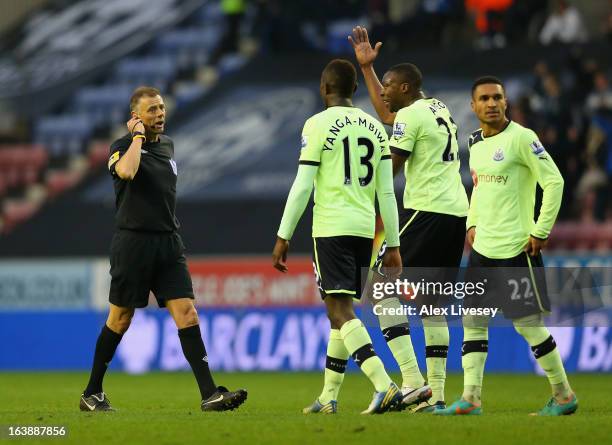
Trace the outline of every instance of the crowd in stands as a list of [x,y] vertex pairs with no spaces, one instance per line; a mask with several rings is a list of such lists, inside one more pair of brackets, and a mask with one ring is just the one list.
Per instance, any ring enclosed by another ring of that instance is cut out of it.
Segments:
[[[264,51],[281,51],[310,48],[336,53],[346,52],[346,37],[356,22],[367,26],[377,41],[383,41],[388,51],[425,47],[468,45],[480,50],[516,45],[565,45],[568,49],[567,61],[563,66],[549,65],[544,59],[534,67],[530,82],[512,99],[511,118],[534,129],[555,158],[566,181],[564,200],[559,219],[568,223],[559,225],[560,240],[573,239],[569,247],[595,248],[599,239],[608,249],[612,244],[612,128],[612,100],[611,75],[609,68],[582,56],[572,45],[593,41],[612,41],[612,1],[586,2],[563,0],[333,0],[318,2],[322,7],[312,8],[310,2],[295,1],[289,6],[279,0],[259,1],[259,29]],[[587,231],[576,229],[575,224],[591,228]],[[588,26],[582,11],[592,19]],[[580,233],[585,233],[586,239],[581,241]]]
[[[99,168],[106,161],[108,140],[122,130],[126,118],[125,99],[135,85],[145,83],[160,87],[171,109],[186,106],[206,94],[220,76],[240,68],[257,47],[263,54],[294,50],[344,53],[348,50],[346,37],[356,22],[368,26],[377,40],[384,41],[388,51],[417,47],[461,45],[484,49],[522,44],[567,45],[568,60],[560,67],[543,60],[534,67],[530,82],[511,98],[511,117],[536,131],[555,158],[566,180],[561,220],[612,227],[612,88],[609,68],[581,55],[571,44],[597,40],[612,40],[612,0],[593,2],[556,0],[318,0],[315,8],[312,0],[214,0],[179,26],[162,32],[150,45],[127,58],[116,61],[103,81],[81,87],[54,113],[38,117],[29,123],[29,146],[18,140],[0,146],[0,232],[6,232],[30,217],[49,199],[77,184],[91,171]],[[586,3],[599,5],[588,27],[584,11]]]
[[567,61],[563,66],[550,66],[543,60],[534,67],[530,86],[515,98],[511,110],[511,117],[518,122],[534,129],[539,135],[543,143],[554,157],[566,181],[563,206],[560,218],[587,222],[612,220],[612,123],[612,89],[610,83],[610,74],[595,61],[584,57],[576,50],[569,53]]
[[[299,0],[285,2],[278,0],[260,0],[255,2],[258,10],[256,28],[266,50],[279,51],[312,48],[341,53],[345,48],[345,34],[357,22],[371,29],[373,34],[393,50],[427,46],[471,45],[479,49],[499,48],[504,46],[528,43],[539,43],[545,45],[557,43],[578,43],[593,39],[612,37],[612,1],[582,2],[575,0],[318,0],[315,8],[310,0]],[[586,11],[589,18],[594,29],[588,31],[582,11]]]

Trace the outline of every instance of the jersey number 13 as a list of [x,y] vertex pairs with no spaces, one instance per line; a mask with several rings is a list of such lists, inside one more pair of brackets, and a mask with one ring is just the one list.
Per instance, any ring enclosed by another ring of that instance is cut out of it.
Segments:
[[[359,185],[365,187],[370,183],[373,177],[374,169],[371,160],[374,154],[374,145],[370,139],[363,137],[358,137],[358,146],[362,146],[366,147],[367,151],[364,155],[360,157],[360,163],[366,167],[367,171],[365,177],[359,177]],[[351,178],[350,155],[350,147],[348,136],[342,140],[344,149],[344,174],[345,172],[344,184],[349,185],[352,183]]]

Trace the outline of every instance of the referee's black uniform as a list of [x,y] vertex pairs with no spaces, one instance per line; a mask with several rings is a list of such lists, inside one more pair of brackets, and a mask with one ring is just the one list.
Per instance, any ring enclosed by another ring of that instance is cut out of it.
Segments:
[[[197,311],[193,303],[194,296],[191,278],[186,263],[185,248],[177,231],[180,226],[175,215],[177,174],[173,143],[170,138],[149,128],[156,141],[146,141],[147,122],[159,130],[163,129],[165,106],[158,89],[144,86],[136,89],[130,100],[131,120],[127,123],[130,133],[111,143],[108,168],[113,177],[116,197],[116,230],[112,240],[110,252],[111,276],[109,316],[98,337],[89,381],[81,396],[79,407],[81,411],[113,411],[112,407],[103,389],[104,376],[124,333],[128,330],[135,308],[147,307],[149,294],[152,290],[160,307],[168,306],[177,327],[182,351],[192,370],[200,392],[202,411],[227,411],[239,407],[247,398],[247,390],[230,391],[222,386],[216,386],[208,365],[208,357],[201,333]],[[127,157],[121,164],[120,177],[116,170],[123,155]],[[133,131],[139,123],[144,131]],[[143,140],[137,144],[133,142],[137,137]]]
[[177,168],[174,158],[173,140],[162,134],[156,142],[144,141],[141,150],[141,157],[138,172],[131,181],[122,180],[115,171],[116,164],[132,143],[131,135],[127,134],[111,144],[108,167],[113,177],[116,200],[116,231],[113,237],[110,252],[111,273],[110,302],[120,307],[139,308],[147,306],[149,293],[153,291],[159,306],[164,308],[166,300],[180,298],[194,298],[192,282],[187,268],[184,245],[178,233],[179,223],[175,215],[176,199]]

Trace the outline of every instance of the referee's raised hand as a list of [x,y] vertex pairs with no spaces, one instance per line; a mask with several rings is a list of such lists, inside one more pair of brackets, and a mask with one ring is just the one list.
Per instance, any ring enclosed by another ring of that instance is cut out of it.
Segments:
[[139,133],[144,134],[145,132],[145,128],[140,118],[136,117],[132,117],[126,124],[129,131],[131,135],[134,135],[134,133]]

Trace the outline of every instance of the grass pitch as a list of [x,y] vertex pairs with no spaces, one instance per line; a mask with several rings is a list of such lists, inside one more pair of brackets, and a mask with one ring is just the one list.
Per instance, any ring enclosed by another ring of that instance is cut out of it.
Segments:
[[[199,396],[191,373],[156,373],[134,376],[110,372],[106,379],[105,389],[117,413],[83,413],[78,410],[79,397],[87,379],[86,373],[0,373],[0,424],[3,430],[2,442],[17,443],[136,444],[274,444],[315,443],[332,444],[365,443],[378,445],[383,443],[414,444],[534,444],[609,443],[612,428],[610,402],[612,375],[573,375],[569,377],[581,403],[577,414],[558,418],[529,417],[528,413],[540,409],[549,397],[547,379],[532,375],[485,375],[483,415],[466,417],[436,417],[405,412],[363,417],[358,413],[367,407],[373,393],[369,382],[359,373],[348,373],[340,395],[338,415],[330,416],[301,414],[301,408],[312,402],[322,387],[322,373],[264,373],[216,374],[216,381],[231,388],[246,387],[250,393],[247,401],[238,411],[223,413],[202,413],[199,409]],[[6,438],[7,425],[66,425],[69,432],[65,438]],[[447,382],[447,403],[461,392],[462,376],[455,374]]]

